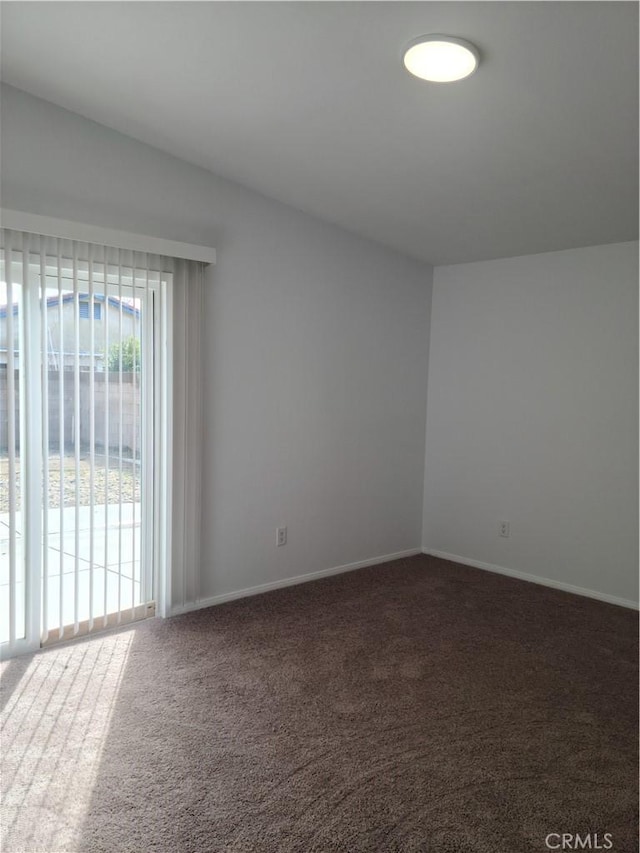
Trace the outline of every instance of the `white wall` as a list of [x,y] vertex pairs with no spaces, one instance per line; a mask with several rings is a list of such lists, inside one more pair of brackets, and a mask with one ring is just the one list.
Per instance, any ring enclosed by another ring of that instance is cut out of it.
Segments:
[[[217,247],[220,261],[209,277],[204,315],[205,433],[201,597],[223,595],[255,585],[420,547],[431,276],[430,269],[75,115],[7,87],[2,98],[2,204],[7,207]],[[624,244],[441,268],[436,271],[430,355],[423,547],[625,599],[637,599],[637,244]],[[275,527],[288,525],[289,545],[275,548]],[[512,522],[509,540],[496,536],[500,518]]]
[[[255,585],[420,547],[431,269],[245,189],[85,119],[8,87],[2,98],[2,203],[5,207],[217,247],[219,260],[207,286],[204,314],[205,436],[201,597],[221,595]],[[283,548],[275,548],[277,525],[288,525],[289,543]]]
[[[638,243],[623,243],[516,258],[436,268],[434,275],[426,443],[426,462],[423,547],[630,601],[638,601]],[[498,537],[498,520],[511,522],[511,538]]]

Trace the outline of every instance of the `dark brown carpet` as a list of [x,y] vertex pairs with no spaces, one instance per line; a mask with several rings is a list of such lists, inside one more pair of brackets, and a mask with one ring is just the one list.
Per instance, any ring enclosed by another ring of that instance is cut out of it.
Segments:
[[84,853],[205,853],[211,851],[294,853],[417,851],[440,853],[544,853],[548,833],[611,833],[614,853],[637,851],[637,613],[428,557],[417,557],[251,598],[166,621],[154,621],[5,664],[3,685],[6,725],[3,741],[4,851],[80,851]]

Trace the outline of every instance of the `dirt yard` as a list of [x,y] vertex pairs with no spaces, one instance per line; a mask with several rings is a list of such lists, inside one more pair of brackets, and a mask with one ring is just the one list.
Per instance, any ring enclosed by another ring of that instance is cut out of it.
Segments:
[[[120,494],[120,474],[118,457],[111,456],[109,460],[108,483],[106,475],[104,456],[96,455],[94,475],[94,504],[116,504],[122,502],[140,501],[140,473],[138,463],[134,466],[131,459],[122,459],[122,490]],[[75,506],[77,483],[79,491],[79,502],[81,506],[90,506],[90,462],[88,457],[81,457],[79,468],[79,476],[77,481],[74,455],[65,455],[62,468],[59,455],[49,457],[49,508],[60,508],[60,500],[61,480],[64,479],[64,507]],[[9,512],[9,459],[5,456],[0,459],[0,513]],[[16,481],[17,510],[21,510],[21,500],[19,479],[20,461],[16,460]]]

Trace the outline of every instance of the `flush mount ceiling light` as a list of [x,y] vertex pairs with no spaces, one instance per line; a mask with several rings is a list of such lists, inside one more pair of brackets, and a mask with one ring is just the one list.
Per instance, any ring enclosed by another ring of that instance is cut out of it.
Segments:
[[405,49],[403,59],[405,68],[412,74],[421,79],[433,82],[452,82],[469,76],[477,69],[479,62],[479,53],[476,47],[466,40],[450,36],[437,34],[431,34],[418,37],[410,42]]

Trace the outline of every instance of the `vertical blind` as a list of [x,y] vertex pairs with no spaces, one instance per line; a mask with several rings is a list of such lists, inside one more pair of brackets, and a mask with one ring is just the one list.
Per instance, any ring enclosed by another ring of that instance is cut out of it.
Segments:
[[[159,583],[167,581],[168,609],[198,597],[200,509],[200,460],[188,448],[201,449],[200,333],[203,268],[201,263],[6,230],[1,231],[2,289],[0,293],[0,402],[7,425],[0,435],[0,516],[2,604],[0,641],[12,648],[37,636],[42,644],[153,614]],[[167,541],[157,524],[164,519],[172,518],[171,555],[174,564],[173,577],[159,578],[157,571]],[[161,307],[167,285],[180,287],[170,317]],[[168,443],[174,450],[172,468],[159,477]],[[167,325],[176,336],[177,346],[167,365]],[[173,376],[173,400],[163,392],[162,381]]]

